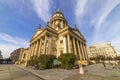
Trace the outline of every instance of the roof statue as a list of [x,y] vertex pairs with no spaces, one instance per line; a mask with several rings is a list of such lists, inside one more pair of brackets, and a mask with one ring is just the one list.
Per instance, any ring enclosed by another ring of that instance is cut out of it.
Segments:
[[56,12],[61,12],[60,9],[57,9]]
[[76,27],[76,23],[74,26],[76,30],[77,29],[78,31],[77,25]]
[[39,30],[41,28],[41,24],[39,24],[38,27]]
[[47,21],[47,26],[49,26],[49,21]]

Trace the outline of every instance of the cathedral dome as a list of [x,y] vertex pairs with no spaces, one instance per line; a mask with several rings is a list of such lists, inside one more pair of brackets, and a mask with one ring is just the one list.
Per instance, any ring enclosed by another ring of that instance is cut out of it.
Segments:
[[64,16],[60,10],[58,9],[53,15],[53,17],[64,17]]
[[67,23],[67,22],[62,12],[58,9],[53,15],[51,19],[50,20],[50,27],[54,28],[55,30],[59,30],[65,27],[66,27]]

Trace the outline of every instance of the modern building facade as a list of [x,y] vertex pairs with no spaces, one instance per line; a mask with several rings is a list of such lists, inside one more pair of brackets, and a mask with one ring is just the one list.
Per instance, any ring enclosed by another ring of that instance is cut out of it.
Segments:
[[92,45],[87,48],[88,52],[89,59],[90,58],[97,57],[98,56],[102,56],[106,58],[109,57],[113,58],[117,56],[117,54],[114,48],[111,44],[107,43],[100,43],[102,44],[98,44]]
[[38,28],[36,32],[35,32],[30,41],[29,54],[29,58],[33,56],[39,56],[43,54],[51,54],[57,56],[57,57],[61,55],[60,54],[70,53],[74,53],[76,55],[77,59],[82,60],[87,60],[88,58],[88,56],[86,46],[86,41],[84,37],[77,28],[75,25],[75,28],[71,28],[68,24],[68,23],[63,14],[60,10],[57,10],[53,15],[49,22],[47,22],[47,25],[43,28]]

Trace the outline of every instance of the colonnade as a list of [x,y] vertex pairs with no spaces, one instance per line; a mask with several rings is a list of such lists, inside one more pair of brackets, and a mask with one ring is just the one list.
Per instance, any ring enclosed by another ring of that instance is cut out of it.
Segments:
[[[76,55],[77,59],[79,59],[79,60],[87,60],[88,59],[88,54],[87,54],[86,44],[72,36],[70,34],[65,35],[65,38],[66,38],[66,48],[68,53],[72,53],[73,52]],[[73,49],[71,50],[71,45]],[[72,50],[73,50],[73,51]]]
[[47,36],[44,36],[44,39],[42,38],[39,39],[34,42],[30,45],[29,54],[30,52],[30,57],[35,56],[40,56],[40,54],[46,53],[46,46]]
[[[74,53],[77,57],[77,59],[82,60],[87,60],[88,58],[87,49],[86,48],[86,44],[83,42],[79,40],[72,36],[69,35],[71,34],[67,34],[66,36],[65,34],[66,42],[66,50],[67,48],[66,52],[69,53]],[[43,40],[43,38],[41,38],[37,40],[33,43],[30,45],[29,54],[30,52],[30,57],[33,56],[40,56],[40,54],[46,54],[47,53],[46,50],[47,39],[47,35],[45,35]]]

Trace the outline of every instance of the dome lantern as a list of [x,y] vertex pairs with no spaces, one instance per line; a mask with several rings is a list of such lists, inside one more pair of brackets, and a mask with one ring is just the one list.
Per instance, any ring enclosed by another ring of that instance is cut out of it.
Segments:
[[64,17],[63,13],[58,9],[59,10],[55,10],[57,11],[55,12],[50,20],[50,26],[55,29],[58,30],[62,29],[62,28],[66,27],[67,23],[66,19]]

